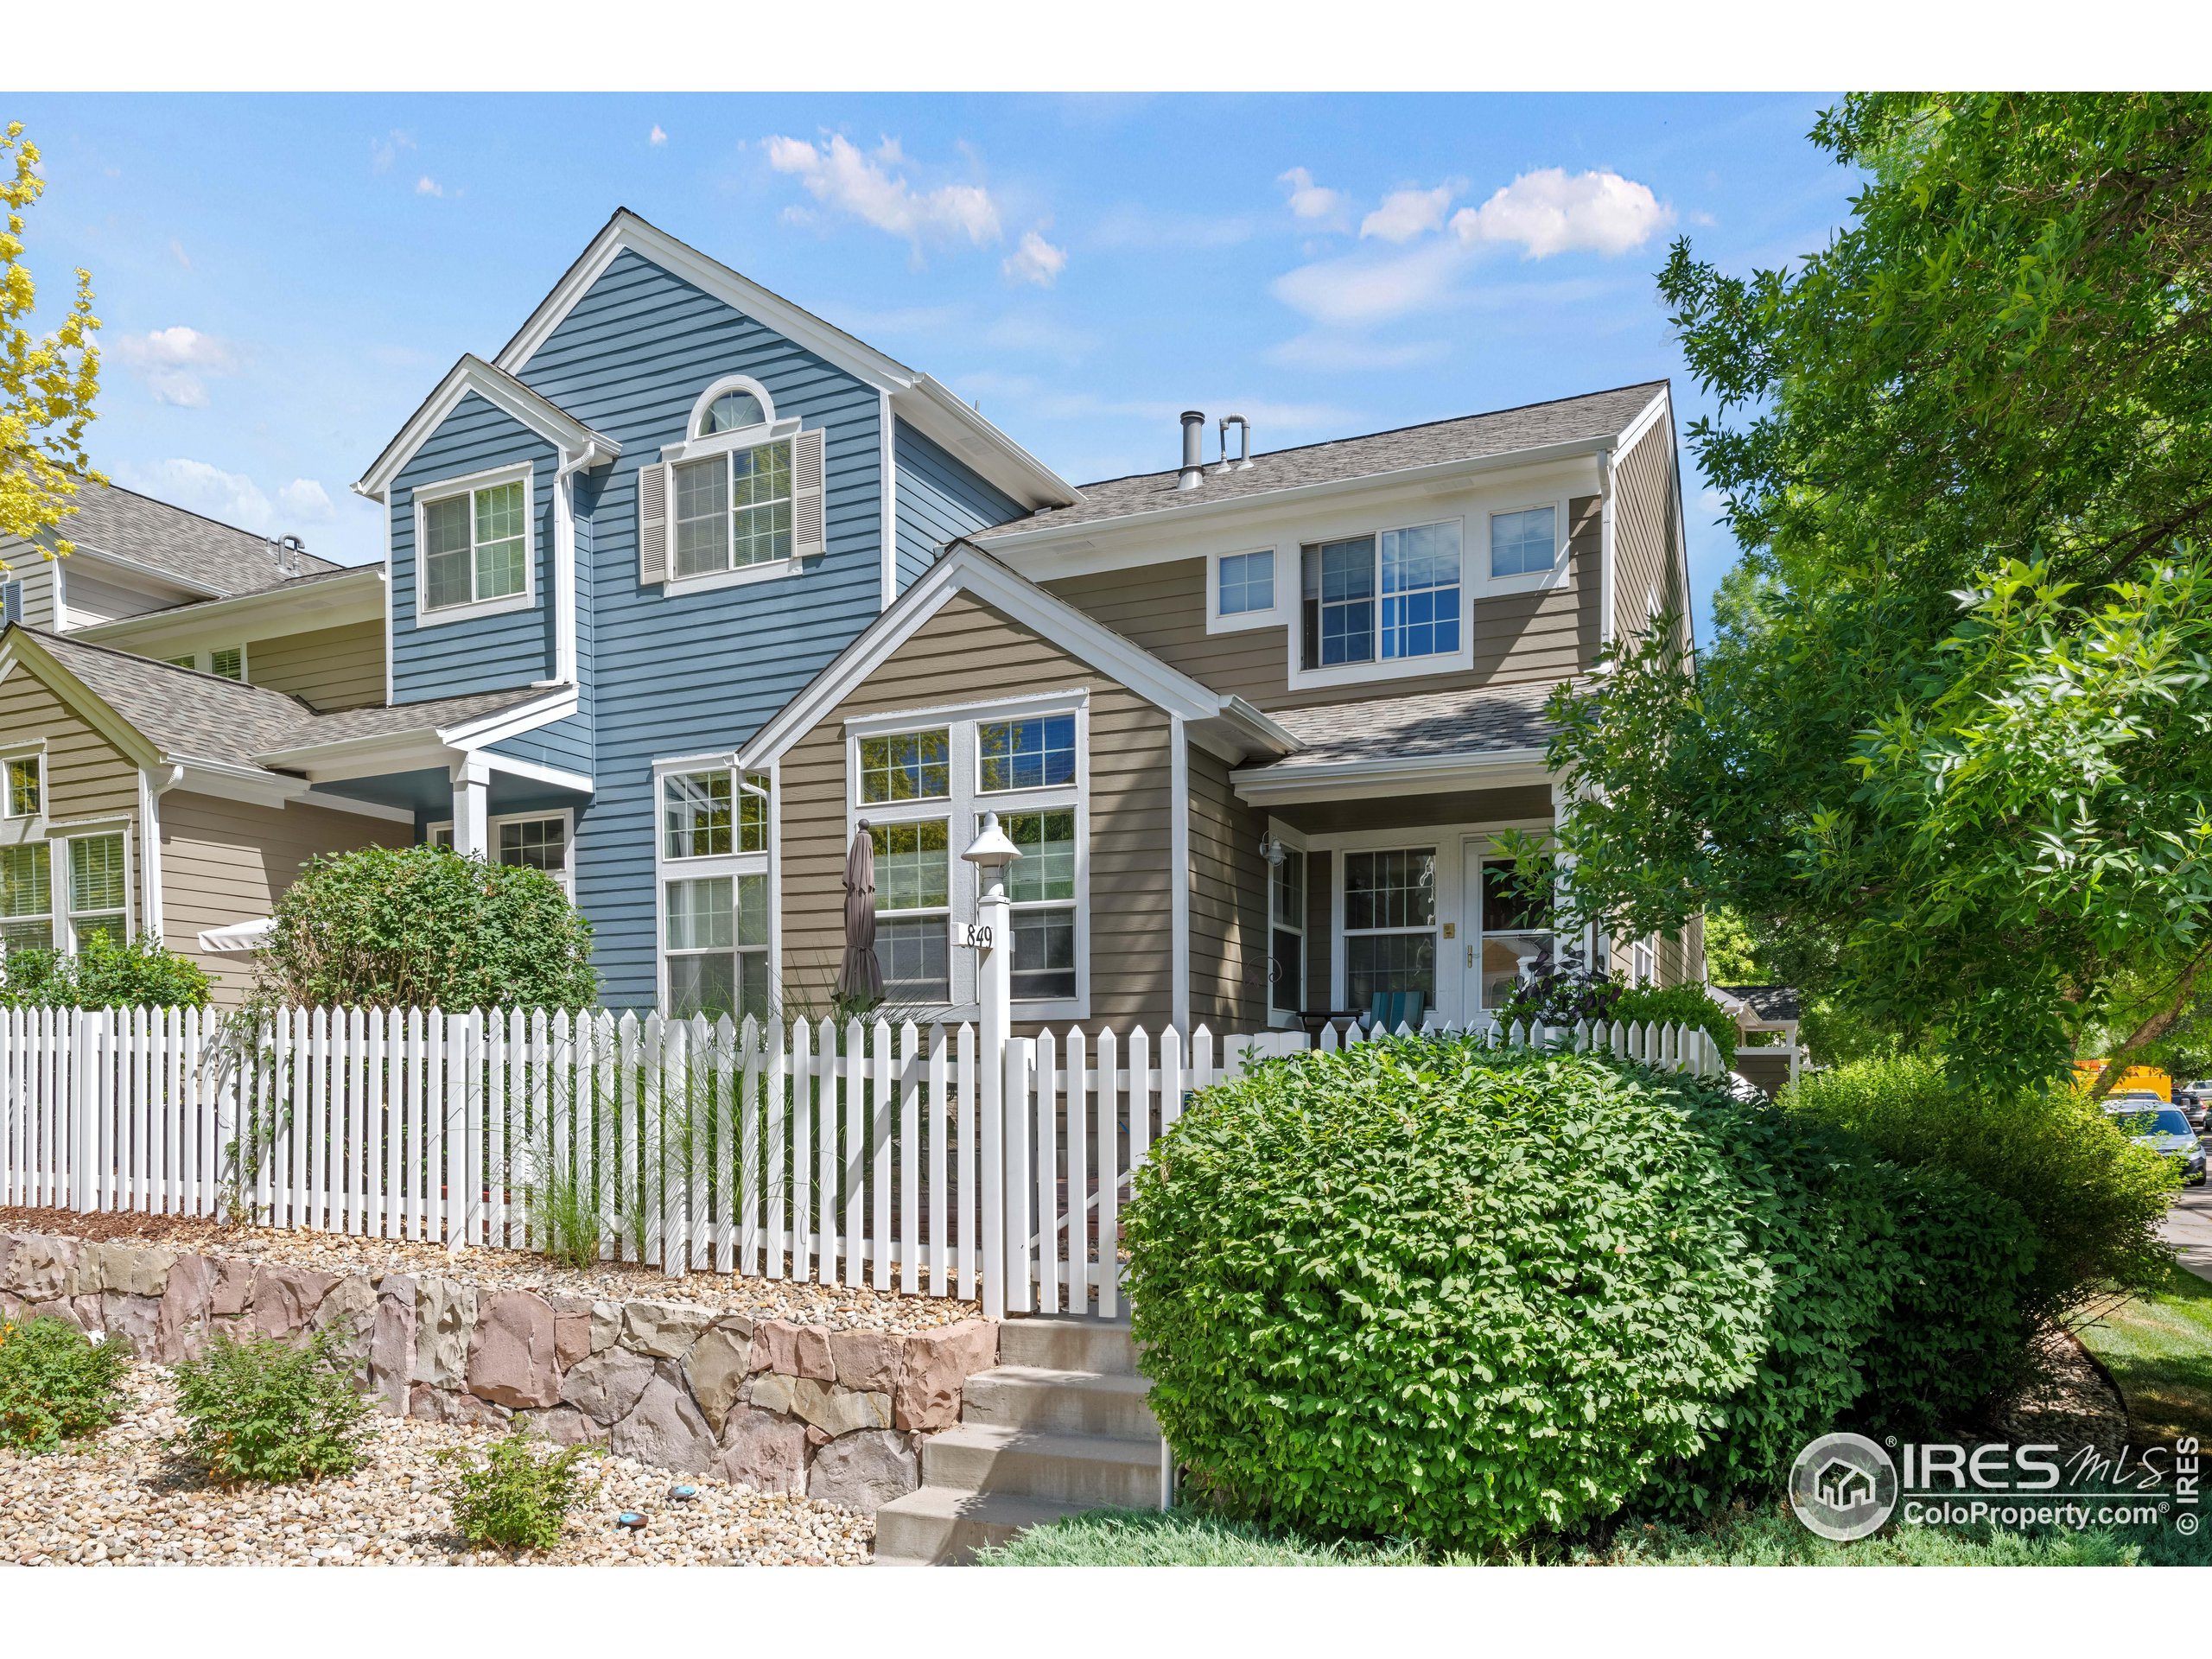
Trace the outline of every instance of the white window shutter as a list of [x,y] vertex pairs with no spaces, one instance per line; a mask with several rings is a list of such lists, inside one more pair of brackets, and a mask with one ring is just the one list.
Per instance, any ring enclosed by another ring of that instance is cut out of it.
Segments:
[[641,586],[658,586],[667,582],[670,566],[669,467],[664,463],[653,463],[640,467],[638,475],[639,508],[638,540],[639,577]]
[[794,440],[793,468],[793,555],[803,559],[824,553],[826,539],[823,502],[824,488],[824,434],[820,429],[802,430]]

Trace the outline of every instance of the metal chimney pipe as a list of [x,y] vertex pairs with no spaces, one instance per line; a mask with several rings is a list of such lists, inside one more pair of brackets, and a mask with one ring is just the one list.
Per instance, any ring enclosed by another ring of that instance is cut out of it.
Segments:
[[1179,492],[1196,489],[1204,483],[1204,472],[1202,456],[1203,437],[1205,417],[1202,411],[1186,410],[1180,416],[1182,430],[1182,460],[1177,487]]

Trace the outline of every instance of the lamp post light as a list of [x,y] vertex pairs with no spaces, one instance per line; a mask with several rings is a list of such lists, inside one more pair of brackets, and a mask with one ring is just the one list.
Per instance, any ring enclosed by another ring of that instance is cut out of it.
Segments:
[[[980,1149],[985,1215],[1004,1214],[1006,1225],[985,1236],[984,1317],[997,1319],[1007,1311],[1009,1291],[1016,1311],[1026,1309],[1028,1301],[1027,1273],[1017,1285],[1008,1286],[1007,1267],[1017,1232],[1026,1240],[1025,1205],[1007,1201],[1009,1194],[1026,1195],[1026,1171],[1009,1171],[1004,1121],[1007,1095],[1022,1096],[1021,1054],[1009,1039],[1011,953],[1010,900],[1006,890],[1006,867],[1023,855],[1002,830],[995,812],[986,812],[973,843],[961,855],[976,868],[978,887],[976,918],[970,941],[977,950],[976,982],[982,1055],[980,1099]],[[1014,1141],[1026,1151],[1026,1137],[1017,1135]]]

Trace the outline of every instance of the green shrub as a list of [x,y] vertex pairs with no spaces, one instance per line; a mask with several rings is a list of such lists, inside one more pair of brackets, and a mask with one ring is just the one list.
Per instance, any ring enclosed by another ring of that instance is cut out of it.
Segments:
[[1624,988],[1611,1016],[1617,1021],[1686,1025],[1704,1029],[1718,1046],[1724,1065],[1732,1065],[1738,1038],[1737,1025],[1702,984],[1688,982],[1667,987],[1645,986]]
[[45,950],[26,949],[7,953],[5,978],[0,978],[0,1007],[94,1008],[207,1007],[211,982],[209,976],[188,958],[166,949],[158,937],[143,933],[127,942],[94,932],[74,957]]
[[128,1349],[121,1343],[94,1343],[66,1320],[43,1316],[25,1320],[0,1320],[0,1446],[35,1453],[54,1450],[65,1440],[93,1434],[115,1421],[125,1403],[118,1383],[131,1363]]
[[540,870],[492,864],[429,844],[402,849],[372,847],[315,859],[276,904],[274,931],[256,956],[255,1007],[434,1007],[449,1010],[519,1006],[576,1009],[591,1005],[597,994],[589,925],[554,879]]
[[457,1530],[471,1546],[493,1544],[512,1548],[550,1548],[558,1543],[569,1511],[588,1489],[576,1468],[587,1450],[580,1445],[553,1452],[524,1431],[517,1431],[486,1446],[480,1463],[469,1451],[455,1450],[440,1455],[452,1467],[446,1489]]
[[2024,1216],[2035,1239],[2034,1261],[2019,1286],[2022,1311],[2033,1324],[2065,1324],[2103,1294],[2149,1294],[2162,1284],[2171,1256],[2158,1233],[2177,1179],[2170,1160],[2133,1144],[2107,1121],[2099,1106],[2064,1084],[2018,1094],[1972,1091],[1955,1085],[1936,1058],[1910,1054],[1860,1060],[1803,1077],[1783,1103],[1795,1117],[1849,1131],[1899,1165],[1950,1172],[2011,1202]]
[[1695,1453],[1764,1351],[1775,1274],[1751,1248],[1741,1217],[1748,1200],[1692,1116],[1716,1091],[1597,1058],[1415,1038],[1265,1065],[1198,1097],[1140,1171],[1128,1224],[1135,1334],[1145,1348],[1155,1414],[1201,1486],[1233,1514],[1327,1534],[1409,1535],[1436,1543],[1485,1549],[1616,1510],[1662,1464]]
[[336,1366],[332,1355],[334,1332],[323,1331],[303,1341],[218,1336],[200,1358],[175,1367],[180,1409],[187,1422],[181,1449],[219,1483],[284,1482],[346,1473],[359,1465],[368,1404]]
[[1496,1014],[1501,1027],[1540,1021],[1548,1026],[1572,1026],[1580,1021],[1681,1025],[1701,1027],[1709,1033],[1719,1048],[1724,1064],[1732,1064],[1739,1033],[1733,1020],[1701,984],[1632,987],[1618,976],[1604,976],[1584,970],[1577,956],[1571,953],[1562,962],[1537,970],[1521,981]]

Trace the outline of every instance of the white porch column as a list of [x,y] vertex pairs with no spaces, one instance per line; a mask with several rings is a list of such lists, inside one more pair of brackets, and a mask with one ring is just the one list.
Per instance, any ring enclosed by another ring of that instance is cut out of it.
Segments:
[[488,789],[492,770],[483,760],[470,754],[454,762],[451,769],[454,850],[466,855],[488,859]]

